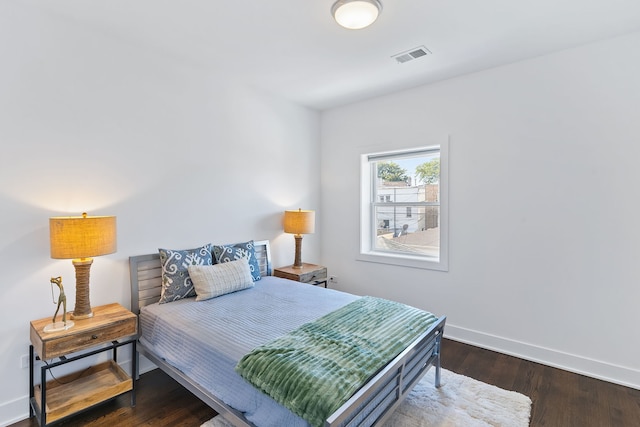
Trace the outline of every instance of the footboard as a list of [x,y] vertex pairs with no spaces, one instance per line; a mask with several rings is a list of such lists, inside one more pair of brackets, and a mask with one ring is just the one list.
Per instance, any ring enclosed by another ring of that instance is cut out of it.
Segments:
[[440,347],[446,319],[444,315],[407,348],[394,359],[357,392],[341,407],[326,420],[325,427],[354,426],[365,427],[382,424],[393,412],[403,399],[428,370],[431,366],[435,366],[435,386],[440,388]]

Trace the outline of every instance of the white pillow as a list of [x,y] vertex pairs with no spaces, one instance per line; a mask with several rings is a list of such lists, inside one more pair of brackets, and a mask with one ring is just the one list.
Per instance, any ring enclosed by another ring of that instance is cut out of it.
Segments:
[[188,266],[188,271],[194,286],[196,294],[196,301],[200,301],[209,299],[229,293],[248,288],[254,285],[248,261],[246,257],[238,260],[212,265],[194,265]]

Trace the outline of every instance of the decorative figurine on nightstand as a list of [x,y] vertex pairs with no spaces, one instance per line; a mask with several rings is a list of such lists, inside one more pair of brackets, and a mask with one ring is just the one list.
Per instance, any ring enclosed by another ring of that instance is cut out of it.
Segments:
[[[56,304],[54,293],[53,284],[57,285],[60,291],[57,303],[57,307],[52,319],[52,323],[49,324],[44,327],[44,332],[55,332],[59,331],[66,330],[74,326],[74,322],[66,319],[66,296],[65,294],[61,276],[57,277],[52,277],[50,281],[53,303]],[[58,314],[61,305],[63,306],[62,321],[60,322],[56,322],[56,318]]]

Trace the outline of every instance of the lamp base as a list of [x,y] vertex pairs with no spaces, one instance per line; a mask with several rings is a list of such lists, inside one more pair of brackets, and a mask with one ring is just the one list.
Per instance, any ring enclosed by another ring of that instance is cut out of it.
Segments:
[[78,320],[90,318],[94,315],[92,311],[91,312],[84,314],[75,315],[75,313],[73,312],[69,312],[70,318],[73,319]]
[[303,268],[303,265],[301,255],[302,239],[302,235],[298,234],[296,234],[295,236],[294,234],[295,244],[295,257],[294,261],[293,268],[299,269]]
[[74,259],[72,262],[75,268],[76,278],[76,294],[75,307],[70,318],[78,320],[93,317],[93,313],[91,308],[89,295],[90,291],[89,285],[90,277],[90,269],[94,258],[88,258]]
[[60,321],[60,322],[51,323],[46,325],[43,329],[45,333],[59,332],[60,331],[67,330],[73,327],[74,326],[74,322],[72,321],[68,321],[64,322]]

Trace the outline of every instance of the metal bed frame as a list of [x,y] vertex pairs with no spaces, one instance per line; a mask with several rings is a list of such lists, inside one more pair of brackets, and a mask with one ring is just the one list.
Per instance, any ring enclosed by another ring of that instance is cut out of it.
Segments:
[[[375,375],[342,406],[326,420],[325,427],[372,426],[382,424],[393,412],[413,387],[431,367],[435,367],[435,386],[440,387],[441,376],[440,349],[446,319],[444,315],[402,352],[392,360]],[[130,257],[131,299],[131,310],[137,314],[142,306],[158,302],[161,292],[161,267],[158,253]],[[256,427],[241,412],[225,404],[221,399],[202,387],[195,381],[156,355],[142,344],[138,342],[136,358],[140,353],[235,426],[242,427]],[[272,271],[269,241],[255,241],[254,244],[262,276],[272,275]],[[138,379],[138,372],[134,372],[134,378]]]

